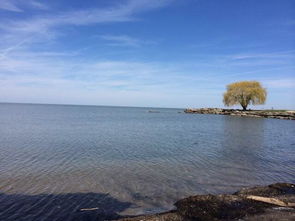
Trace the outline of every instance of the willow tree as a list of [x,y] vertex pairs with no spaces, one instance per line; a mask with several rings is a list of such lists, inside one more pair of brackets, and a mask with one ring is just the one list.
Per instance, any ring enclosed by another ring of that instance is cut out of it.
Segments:
[[244,111],[245,110],[246,110],[249,104],[255,105],[260,104],[264,104],[266,99],[267,94],[266,89],[262,87],[260,83],[256,81],[240,81],[242,82],[237,82],[227,85],[227,91],[224,93],[223,98],[223,102],[226,106],[241,105]]

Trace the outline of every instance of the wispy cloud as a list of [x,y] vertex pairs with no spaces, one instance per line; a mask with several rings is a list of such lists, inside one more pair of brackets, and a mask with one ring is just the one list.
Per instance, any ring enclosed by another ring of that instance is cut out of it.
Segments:
[[[64,25],[88,25],[100,23],[117,22],[123,22],[136,20],[135,15],[139,13],[155,9],[161,7],[165,6],[171,1],[165,0],[140,0],[130,0],[124,3],[118,4],[114,6],[106,8],[99,8],[80,10],[71,11],[59,13],[52,15],[48,15],[25,20],[12,21],[6,21],[2,24],[0,28],[3,30],[16,32],[31,33],[45,32],[50,30],[52,28]],[[7,26],[7,22],[10,24]]]
[[274,52],[270,53],[251,53],[241,54],[237,54],[230,56],[232,60],[240,60],[253,59],[270,58],[288,58],[292,57],[292,59],[295,55],[295,51],[293,50],[291,51]]
[[127,35],[104,35],[100,36],[100,38],[108,42],[108,45],[115,46],[122,46],[139,47],[143,45],[152,44],[155,42],[141,40]]
[[22,8],[21,10],[14,1],[10,0],[2,0],[0,3],[0,9],[9,11],[18,12],[22,12]]
[[276,79],[266,80],[264,81],[264,85],[268,88],[280,88],[282,89],[287,88],[291,88],[295,89],[295,78],[289,78],[285,79]]
[[293,50],[289,50],[291,51],[281,51],[262,53],[257,52],[251,53],[247,53],[233,54],[229,55],[225,54],[219,57],[220,64],[229,65],[233,66],[240,67],[250,68],[257,67],[257,68],[262,67],[265,69],[265,67],[272,68],[275,66],[285,67],[290,66],[294,66],[295,55],[295,51]]
[[[171,44],[185,45],[186,42],[175,42],[168,40],[171,36],[166,35],[167,41],[163,41],[155,47],[151,48],[145,47],[156,43],[144,33],[137,33],[133,27],[127,30],[121,27],[121,23],[136,22],[142,22],[143,14],[169,5],[172,0],[138,0],[112,1],[105,6],[82,9],[78,8],[69,10],[50,10],[49,6],[35,0],[0,0],[0,8],[7,11],[0,21],[0,101],[10,98],[27,96],[29,98],[35,96],[45,100],[48,95],[53,100],[58,100],[61,94],[65,99],[60,103],[66,103],[66,98],[71,98],[73,103],[80,103],[75,100],[78,96],[83,100],[96,100],[102,104],[114,99],[113,104],[121,104],[123,94],[130,98],[130,104],[142,102],[154,104],[169,101],[172,107],[176,99],[179,104],[192,101],[199,101],[203,99],[204,104],[212,102],[208,96],[220,103],[220,97],[227,84],[235,81],[252,79],[261,81],[265,87],[272,89],[284,89],[293,90],[295,86],[293,77],[294,67],[295,51],[279,51],[284,49],[274,48],[271,54],[264,47],[258,48],[233,44],[234,50],[221,41],[217,41],[212,44],[208,41],[192,46],[195,54],[193,58],[186,55],[187,51],[171,47]],[[216,50],[216,53],[208,53],[210,47],[215,48],[219,47],[224,50]],[[68,34],[74,34],[76,38],[66,41],[73,36]],[[129,103],[124,98],[125,106]],[[40,13],[41,9],[49,9]],[[105,45],[115,46],[117,47],[105,47]],[[29,9],[31,13],[25,13]]]
[[17,49],[23,45],[28,40],[26,39],[23,40],[19,42],[15,45],[12,46],[0,51],[0,60],[4,58],[5,58],[6,55],[10,53],[9,52],[13,51],[13,50]]
[[[0,54],[1,58],[7,54],[15,50],[21,46],[27,46],[29,52],[30,45],[34,45],[34,43],[40,43],[47,44],[56,39],[64,34],[64,29],[59,28],[63,26],[83,26],[104,23],[110,23],[123,22],[138,21],[138,15],[145,12],[167,6],[172,0],[126,0],[117,2],[117,4],[102,8],[90,8],[88,9],[57,12],[48,11],[44,13],[25,18],[18,19],[17,17],[9,17],[1,19],[0,24]],[[34,0],[20,1],[22,0],[4,0],[0,2],[0,8],[8,10],[22,12],[22,7],[26,6],[35,7],[41,9],[45,9],[47,6]],[[102,37],[106,40],[111,41],[110,44],[137,47],[148,42],[124,35],[116,36],[106,35]]]
[[[262,73],[266,74],[270,72],[270,69],[252,74],[246,71],[242,72],[236,72],[232,65],[228,62],[230,72],[226,73],[223,67],[214,67],[219,64],[210,59],[211,66],[205,65],[201,62],[183,63],[135,61],[117,60],[102,60],[82,61],[80,60],[83,55],[75,52],[28,52],[19,50],[5,56],[0,62],[0,100],[5,101],[5,97],[10,98],[16,102],[20,94],[23,98],[27,96],[30,102],[39,102],[44,98],[48,102],[57,102],[63,97],[60,103],[80,103],[76,98],[82,98],[83,102],[87,103],[87,101],[96,100],[101,104],[107,104],[111,100],[112,104],[123,105],[135,104],[144,105],[141,100],[149,101],[152,105],[161,106],[161,102],[165,101],[166,106],[173,106],[173,99],[179,100],[178,104],[186,106],[192,101],[196,99],[203,105],[210,105],[210,101],[204,101],[209,98],[216,99],[216,103],[220,102],[219,98],[225,89],[225,85],[234,81],[251,79],[256,80],[260,80],[267,89],[271,90],[276,89],[295,88],[295,82],[294,78],[286,76],[280,76],[279,81],[277,76],[263,76]],[[123,103],[121,96],[127,95]],[[39,94],[34,101],[33,94]]]
[[49,6],[44,4],[44,3],[39,2],[41,1],[33,0],[28,0],[24,3],[30,6],[28,7],[37,8],[35,9],[45,10],[49,9]]
[[18,12],[24,12],[22,11],[26,8],[32,8],[44,10],[49,8],[44,4],[40,2],[33,0],[28,0],[24,1],[20,0],[1,0],[0,3],[0,9],[9,11]]
[[[33,16],[34,17],[23,19],[9,18],[1,19],[0,26],[0,36],[1,34],[0,51],[2,44],[2,49],[14,47],[16,45],[25,38],[30,38],[30,41],[25,42],[28,44],[36,42],[43,42],[45,43],[58,37],[63,34],[64,29],[61,29],[62,26],[82,26],[93,25],[103,23],[129,22],[134,21],[138,21],[138,15],[145,12],[167,6],[172,0],[129,0],[127,1],[122,1],[112,6],[101,8],[91,8],[87,9],[58,12],[49,12]],[[127,36],[104,36],[107,37],[112,37],[112,40],[122,44],[137,45],[143,43],[138,40]],[[19,11],[23,10],[19,6],[19,1],[15,0],[10,1],[6,0],[1,3],[0,8],[10,8],[10,10]],[[27,4],[41,8],[44,5],[38,5],[38,2],[33,0],[29,0]]]

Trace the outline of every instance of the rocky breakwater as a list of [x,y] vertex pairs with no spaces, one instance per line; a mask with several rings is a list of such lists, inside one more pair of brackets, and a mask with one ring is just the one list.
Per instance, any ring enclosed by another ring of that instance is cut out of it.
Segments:
[[185,113],[200,114],[207,114],[228,115],[234,116],[253,117],[258,117],[269,118],[282,119],[295,120],[295,111],[275,110],[248,110],[246,111],[234,109],[211,108],[200,108],[198,109],[185,109],[184,111]]
[[193,196],[180,200],[175,203],[176,209],[162,214],[149,215],[125,218],[118,220],[125,221],[217,221],[242,220],[247,221],[270,220],[274,221],[285,220],[295,220],[295,184],[287,183],[278,183],[267,186],[261,187],[245,188],[233,194],[213,195],[210,194],[206,195],[199,195]]

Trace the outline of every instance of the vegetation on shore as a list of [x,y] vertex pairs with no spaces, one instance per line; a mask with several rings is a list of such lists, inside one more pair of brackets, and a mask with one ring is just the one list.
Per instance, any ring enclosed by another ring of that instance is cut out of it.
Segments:
[[265,88],[263,88],[259,82],[255,81],[240,81],[242,82],[237,82],[227,85],[227,91],[224,93],[223,98],[223,102],[226,106],[241,105],[244,111],[247,110],[248,105],[250,104],[255,105],[260,104],[264,104],[266,100],[267,93]]
[[233,109],[211,108],[185,109],[184,112],[186,113],[207,114],[230,115],[238,116],[261,117],[267,118],[286,119],[295,120],[295,111],[269,109],[265,110],[253,110],[247,109],[248,105],[253,104],[251,105],[263,104],[265,103],[267,95],[266,89],[262,87],[260,83],[256,81],[240,81],[242,82],[237,82],[227,85],[227,91],[223,95],[223,102],[225,106],[241,105],[243,110]]

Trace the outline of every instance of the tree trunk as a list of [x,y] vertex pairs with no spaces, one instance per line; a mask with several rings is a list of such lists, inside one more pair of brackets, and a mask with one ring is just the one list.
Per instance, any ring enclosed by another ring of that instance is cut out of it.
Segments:
[[241,98],[240,96],[240,101],[239,102],[243,109],[243,111],[246,111],[247,109],[247,105],[248,107],[249,102],[247,98],[247,96],[242,93]]
[[246,111],[247,109],[247,105],[242,105],[243,111]]

